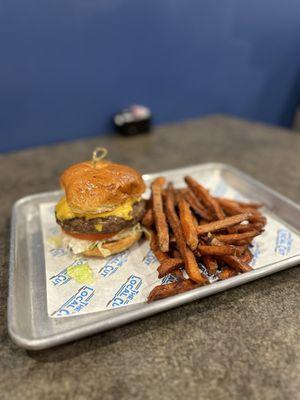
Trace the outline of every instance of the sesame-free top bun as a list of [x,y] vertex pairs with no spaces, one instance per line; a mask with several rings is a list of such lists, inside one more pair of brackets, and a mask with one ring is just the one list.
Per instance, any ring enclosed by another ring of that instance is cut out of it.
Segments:
[[68,204],[72,211],[76,213],[99,213],[112,210],[122,203],[131,198],[138,198],[145,190],[145,184],[140,174],[133,168],[120,164],[112,163],[102,159],[94,164],[89,161],[81,163],[75,164],[64,171],[60,179],[61,186],[65,191]]
[[[105,249],[109,250],[111,256],[112,255],[126,250],[129,248],[141,238],[142,232],[141,230],[135,230],[137,231],[132,231],[129,235],[116,241],[104,243],[103,246]],[[85,250],[82,254],[83,255],[87,257],[105,257],[108,255],[103,254],[100,248],[96,247],[94,248]]]

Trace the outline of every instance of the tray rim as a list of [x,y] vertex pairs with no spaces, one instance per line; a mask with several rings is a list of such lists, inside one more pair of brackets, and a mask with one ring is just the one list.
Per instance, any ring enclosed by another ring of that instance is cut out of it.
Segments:
[[[12,340],[19,346],[28,350],[40,350],[52,347],[88,336],[123,325],[179,306],[220,292],[225,290],[239,286],[280,271],[300,263],[300,254],[288,257],[284,260],[276,261],[262,268],[255,269],[242,275],[238,275],[223,281],[216,282],[212,285],[197,288],[191,291],[183,293],[151,303],[144,303],[143,308],[133,309],[129,306],[124,308],[124,312],[115,316],[109,317],[109,326],[104,329],[102,325],[107,325],[107,320],[95,321],[87,325],[67,330],[63,332],[52,334],[39,338],[30,338],[15,329],[12,316],[13,310],[13,302],[14,264],[16,239],[16,235],[13,228],[16,222],[16,211],[19,206],[24,203],[35,198],[46,197],[50,194],[55,195],[62,193],[61,189],[52,191],[31,194],[18,199],[13,205],[12,209],[10,239],[9,264],[8,298],[7,315],[8,333]],[[174,172],[178,170],[183,171],[198,167],[217,168],[230,171],[249,183],[253,184],[260,189],[274,196],[275,196],[300,212],[300,205],[287,197],[238,169],[226,163],[213,163],[194,164],[189,166],[181,167],[142,175],[146,179],[151,179],[157,176]],[[89,326],[88,335],[85,327]]]

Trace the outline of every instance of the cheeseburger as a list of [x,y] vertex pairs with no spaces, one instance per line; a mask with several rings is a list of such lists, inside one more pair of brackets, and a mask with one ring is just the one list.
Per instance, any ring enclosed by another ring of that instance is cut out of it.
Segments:
[[55,207],[56,222],[61,226],[63,234],[63,245],[69,248],[76,254],[82,254],[86,256],[93,256],[106,257],[125,250],[139,240],[142,234],[142,230],[139,223],[145,212],[145,201],[140,198],[145,190],[145,184],[140,174],[135,170],[127,166],[102,160],[78,163],[65,170],[60,179],[60,183],[66,194]]

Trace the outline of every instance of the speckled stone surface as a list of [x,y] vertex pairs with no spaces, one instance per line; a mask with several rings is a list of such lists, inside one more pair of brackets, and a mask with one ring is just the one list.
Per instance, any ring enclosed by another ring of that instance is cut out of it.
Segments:
[[39,352],[28,352],[17,347],[8,337],[6,319],[10,211],[13,201],[28,194],[56,189],[60,172],[71,163],[87,159],[96,145],[107,146],[113,160],[130,164],[146,173],[209,161],[226,162],[237,167],[300,203],[300,136],[284,130],[221,116],[217,116],[159,127],[150,135],[126,139],[115,136],[67,143],[0,156],[1,217],[0,222],[1,299],[0,310],[0,400],[13,399],[206,399],[260,399],[265,400],[300,399],[300,268],[296,267],[235,289],[204,299],[132,324],[63,346]]

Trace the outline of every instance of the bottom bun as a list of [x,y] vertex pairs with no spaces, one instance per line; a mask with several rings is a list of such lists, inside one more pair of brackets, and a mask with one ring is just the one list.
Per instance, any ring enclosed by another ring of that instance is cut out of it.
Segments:
[[[140,239],[142,235],[142,231],[140,230],[136,230],[131,232],[129,232],[131,233],[127,236],[115,241],[107,242],[102,244],[102,248],[105,248],[104,252],[101,251],[101,248],[97,247],[91,248],[92,249],[87,249],[81,253],[83,255],[89,257],[91,256],[96,257],[106,257],[126,250],[130,247]],[[110,253],[108,256],[108,252]]]

